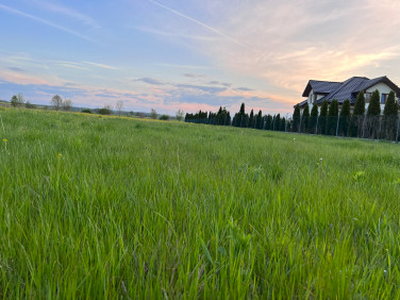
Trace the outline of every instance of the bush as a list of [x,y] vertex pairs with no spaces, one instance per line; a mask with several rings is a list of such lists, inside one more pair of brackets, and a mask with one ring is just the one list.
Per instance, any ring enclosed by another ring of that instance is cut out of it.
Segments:
[[87,113],[91,114],[93,112],[89,109],[82,109],[81,112],[83,113]]
[[111,110],[107,108],[102,108],[98,110],[98,113],[102,115],[111,115]]
[[165,120],[166,121],[170,119],[170,117],[171,116],[167,115],[163,114],[165,115],[161,115],[159,119],[161,120]]

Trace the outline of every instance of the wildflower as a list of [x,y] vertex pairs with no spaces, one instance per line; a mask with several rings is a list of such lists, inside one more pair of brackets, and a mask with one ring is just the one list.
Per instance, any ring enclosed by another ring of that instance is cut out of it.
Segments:
[[2,139],[2,141],[6,143],[7,142],[9,141],[6,139]]
[[60,154],[59,152],[57,155],[58,158],[61,158],[62,156],[61,152]]
[[324,161],[323,160],[322,156],[320,159],[320,162]]
[[293,141],[296,141],[296,138],[293,138]]

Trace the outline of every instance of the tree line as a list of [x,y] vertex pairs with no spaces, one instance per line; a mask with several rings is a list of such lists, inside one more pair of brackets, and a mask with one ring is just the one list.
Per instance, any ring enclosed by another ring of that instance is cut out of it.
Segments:
[[293,119],[293,131],[303,133],[341,136],[346,137],[354,137],[376,139],[398,140],[399,132],[399,122],[398,113],[399,105],[395,98],[394,91],[390,92],[385,102],[383,113],[381,115],[380,95],[379,91],[375,90],[370,97],[368,106],[366,110],[366,101],[364,92],[360,92],[357,96],[352,113],[351,109],[350,99],[344,101],[339,112],[339,104],[337,100],[332,100],[330,104],[325,100],[322,104],[319,111],[317,105],[313,106],[310,113],[308,103],[304,106],[302,115],[298,105],[294,108]]
[[349,99],[345,100],[339,110],[339,104],[337,100],[332,100],[330,104],[325,100],[319,109],[317,105],[313,105],[311,111],[307,103],[301,112],[299,104],[295,106],[292,119],[286,119],[279,114],[275,115],[263,115],[260,109],[256,115],[252,109],[250,114],[246,113],[244,103],[242,103],[238,112],[231,118],[230,113],[224,108],[220,107],[217,113],[201,111],[194,114],[186,113],[185,118],[185,122],[209,124],[214,125],[231,126],[256,129],[326,135],[348,137],[353,137],[377,139],[398,140],[399,136],[400,124],[398,114],[399,105],[395,98],[394,91],[390,92],[385,102],[383,113],[381,115],[380,94],[376,89],[371,96],[366,110],[366,101],[364,92],[361,92],[357,95],[353,110],[351,110],[351,104]]

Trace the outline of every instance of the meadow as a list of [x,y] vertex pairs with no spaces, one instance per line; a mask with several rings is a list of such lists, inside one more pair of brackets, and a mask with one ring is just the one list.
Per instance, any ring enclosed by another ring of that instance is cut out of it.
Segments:
[[350,298],[400,298],[400,264],[400,153],[399,144],[354,139],[295,134],[174,122],[167,122],[48,111],[0,108],[0,270],[0,298],[85,298],[100,299],[104,298],[151,299],[171,298],[196,299],[299,298],[343,299]]

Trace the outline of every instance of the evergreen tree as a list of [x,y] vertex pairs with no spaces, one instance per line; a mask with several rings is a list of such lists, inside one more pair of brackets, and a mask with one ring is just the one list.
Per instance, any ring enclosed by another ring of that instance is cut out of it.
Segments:
[[266,117],[266,121],[265,128],[267,130],[272,130],[272,117],[271,115],[267,115]]
[[398,125],[398,111],[399,105],[395,98],[395,94],[392,90],[389,94],[389,95],[385,104],[383,115],[383,122],[382,127],[383,137],[390,140],[396,140],[396,137],[395,137],[397,129],[396,129]]
[[263,121],[262,112],[260,109],[257,115],[256,128],[259,129],[263,129]]
[[371,97],[367,112],[367,122],[366,126],[367,126],[368,137],[373,138],[377,138],[379,134],[380,114],[381,110],[380,105],[380,94],[378,90],[376,90],[372,93]]
[[254,112],[252,108],[250,115],[248,125],[249,128],[254,128]]
[[364,92],[362,91],[358,93],[355,103],[349,127],[349,136],[354,137],[360,137],[362,133],[362,129],[365,115],[365,99]]
[[281,120],[280,125],[281,123],[280,127],[280,131],[281,131],[285,132],[286,130],[286,119],[283,117]]
[[311,111],[311,115],[309,123],[309,133],[317,133],[316,126],[317,126],[318,114],[318,108],[317,104],[314,104]]
[[278,114],[273,118],[275,118],[274,123],[274,129],[275,131],[279,131],[280,129],[280,124],[281,126],[280,122],[281,122],[280,114]]
[[310,118],[309,108],[308,104],[306,104],[303,110],[303,113],[301,123],[301,132],[308,133],[309,125],[309,116]]
[[329,107],[327,122],[327,127],[326,134],[331,135],[336,135],[336,130],[338,118],[338,101],[336,100],[332,100]]
[[293,118],[293,130],[294,132],[298,132],[300,129],[300,123],[301,119],[300,118],[301,116],[300,109],[299,105],[296,105],[294,109]]
[[342,136],[346,136],[348,133],[350,118],[350,109],[351,111],[350,103],[349,99],[346,99],[343,103],[342,108],[340,112],[339,127],[339,135]]
[[326,134],[327,117],[328,109],[328,102],[326,99],[322,104],[320,114],[318,121],[319,133],[322,134]]

